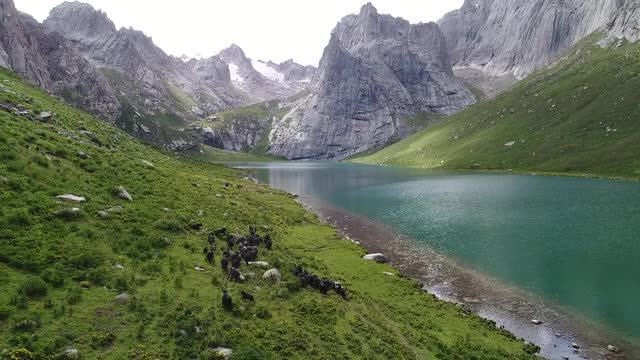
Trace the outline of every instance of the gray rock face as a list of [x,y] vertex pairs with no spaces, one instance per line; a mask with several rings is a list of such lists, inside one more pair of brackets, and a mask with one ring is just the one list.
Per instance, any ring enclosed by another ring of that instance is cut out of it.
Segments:
[[0,66],[12,69],[19,74],[26,80],[44,88],[49,89],[51,85],[51,81],[47,69],[47,64],[45,60],[38,52],[38,39],[30,32],[21,15],[16,9],[12,0],[0,0]]
[[402,19],[379,14],[372,4],[365,5],[359,14],[344,17],[334,31],[322,58],[318,77],[312,88],[312,93],[296,103],[291,112],[274,124],[270,135],[271,153],[291,159],[339,159],[383,145],[417,130],[404,121],[420,112],[436,114],[449,114],[474,103],[474,97],[453,74],[444,37],[435,23],[413,25]]
[[454,67],[463,68],[468,67],[480,69],[486,74],[492,76],[501,76],[509,72],[521,79],[538,69],[547,65],[559,55],[580,40],[605,25],[623,4],[624,0],[483,0],[466,0],[462,8],[445,15],[438,23],[447,41]]
[[310,78],[306,81],[299,80],[295,78],[294,69],[304,68],[312,74],[316,69],[312,67],[306,68],[292,62],[280,68],[277,66],[271,66],[272,62],[255,61],[248,58],[240,47],[234,44],[219,53],[217,57],[227,64],[232,83],[238,88],[246,92],[256,101],[262,101],[276,99],[284,99],[296,94],[308,86],[310,82]]
[[640,40],[640,1],[636,0],[626,0],[624,6],[616,13],[611,22],[608,23],[605,27],[607,34],[607,36],[601,44],[606,45],[617,39],[626,39],[633,42]]
[[254,148],[260,144],[266,137],[266,133],[273,122],[277,120],[278,112],[289,104],[284,101],[273,100],[234,110],[227,111],[210,117],[204,121],[196,123],[191,128],[192,135],[202,143],[220,149],[232,151],[246,151]]

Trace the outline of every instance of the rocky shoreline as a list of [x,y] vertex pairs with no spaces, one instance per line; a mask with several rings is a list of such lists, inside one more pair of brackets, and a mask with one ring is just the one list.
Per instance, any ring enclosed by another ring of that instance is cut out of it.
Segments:
[[486,276],[467,267],[447,257],[419,245],[413,240],[397,234],[383,225],[333,206],[323,201],[307,197],[300,197],[299,201],[310,211],[314,212],[323,220],[335,227],[342,236],[362,246],[371,253],[382,253],[387,256],[393,266],[406,275],[423,283],[425,291],[435,295],[443,300],[462,304],[479,315],[494,321],[517,337],[536,344],[541,348],[540,356],[551,359],[640,359],[640,346],[624,339],[611,331],[562,307]]

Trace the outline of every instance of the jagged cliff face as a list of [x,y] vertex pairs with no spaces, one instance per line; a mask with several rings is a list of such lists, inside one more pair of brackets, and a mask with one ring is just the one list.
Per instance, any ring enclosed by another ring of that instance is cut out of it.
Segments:
[[447,41],[454,66],[460,68],[469,67],[479,69],[487,75],[498,76],[510,73],[521,79],[536,70],[547,65],[554,59],[581,39],[603,27],[623,5],[624,0],[470,0],[466,0],[461,9],[452,12],[443,17],[438,23]]
[[47,65],[45,60],[38,52],[38,41],[36,37],[30,33],[21,14],[16,9],[12,0],[0,0],[0,66],[12,69],[22,76],[25,79],[33,83],[46,89],[50,89],[51,81],[47,69]]
[[403,120],[414,116],[419,112],[438,114],[448,114],[474,103],[474,98],[459,80],[453,75],[444,37],[435,23],[414,25],[404,20],[386,15],[380,15],[372,5],[365,5],[359,14],[345,17],[334,30],[323,56],[318,77],[311,94],[298,102],[290,113],[274,124],[270,135],[271,153],[291,159],[339,159],[383,145],[394,139],[401,138],[416,129]]
[[605,45],[616,39],[626,39],[633,42],[640,40],[640,1],[636,0],[626,0],[624,6],[617,12],[612,20],[606,25],[605,29],[607,33],[607,37],[603,40],[602,44]]

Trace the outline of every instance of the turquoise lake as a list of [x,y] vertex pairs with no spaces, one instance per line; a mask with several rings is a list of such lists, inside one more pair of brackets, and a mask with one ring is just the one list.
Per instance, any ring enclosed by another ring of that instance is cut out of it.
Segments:
[[435,171],[338,163],[246,163],[233,166],[252,170],[259,180],[272,186],[296,194],[321,199],[335,206],[380,222],[426,246],[498,279],[558,303],[629,337],[640,339],[640,183],[576,178],[440,172]]

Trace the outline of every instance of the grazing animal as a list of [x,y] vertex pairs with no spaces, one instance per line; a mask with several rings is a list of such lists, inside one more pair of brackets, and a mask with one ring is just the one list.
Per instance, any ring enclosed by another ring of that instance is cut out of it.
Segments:
[[242,299],[247,300],[245,301],[255,302],[255,300],[254,296],[244,291],[241,292]]
[[207,254],[209,251],[207,246],[206,245],[203,249],[203,254]]
[[222,303],[223,307],[226,311],[231,312],[233,309],[233,302],[232,298],[225,289],[223,295],[222,299]]
[[214,256],[213,252],[208,252],[206,255],[207,261],[210,265],[213,262]]
[[229,258],[230,256],[230,251],[231,250],[227,249],[223,251],[223,257],[225,257]]
[[235,282],[240,283],[241,281],[241,275],[238,269],[234,267],[233,266],[229,272],[229,277]]
[[200,231],[203,227],[203,225],[199,223],[195,223],[191,224],[191,229],[196,231]]
[[211,234],[212,236],[219,237],[227,232],[227,229],[223,227],[223,228],[218,229],[214,230]]
[[229,264],[229,259],[227,257],[223,257],[221,260],[221,266],[224,272],[227,272]]
[[[232,255],[232,260],[231,262],[233,267],[236,268],[240,268],[242,261],[242,259],[239,254],[238,256],[234,257]],[[238,254],[237,252],[236,254]]]
[[268,250],[272,250],[272,241],[270,236],[268,234],[265,238],[265,245]]

